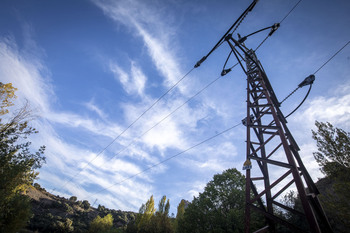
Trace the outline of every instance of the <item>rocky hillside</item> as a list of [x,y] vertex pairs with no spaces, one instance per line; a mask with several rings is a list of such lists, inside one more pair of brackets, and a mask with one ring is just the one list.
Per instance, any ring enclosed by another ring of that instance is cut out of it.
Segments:
[[135,220],[135,213],[109,209],[99,205],[98,208],[91,207],[89,201],[79,201],[74,195],[69,199],[51,194],[37,184],[36,184],[28,190],[27,194],[31,199],[33,216],[30,221],[27,228],[28,230],[38,232],[87,232],[89,229],[90,222],[98,216],[103,217],[110,213],[112,214],[114,220],[113,225],[117,228],[123,227],[130,221]]

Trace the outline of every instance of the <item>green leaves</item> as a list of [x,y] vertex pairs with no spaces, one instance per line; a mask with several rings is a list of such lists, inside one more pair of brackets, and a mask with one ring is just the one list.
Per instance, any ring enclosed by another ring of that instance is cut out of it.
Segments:
[[98,232],[103,233],[107,233],[111,231],[113,226],[113,219],[112,214],[109,214],[102,218],[99,216],[98,216],[91,222],[89,232],[93,233]]
[[229,169],[220,174],[214,176],[212,181],[208,182],[203,193],[200,193],[199,196],[192,201],[185,210],[184,216],[178,222],[178,228],[177,232],[226,232],[243,232],[244,228],[243,221],[243,214],[245,202],[245,178],[237,169]]
[[329,218],[333,228],[338,232],[347,232],[350,227],[350,202],[348,198],[350,191],[350,133],[339,128],[335,128],[330,122],[325,123],[316,121],[317,131],[312,131],[312,137],[316,140],[318,151],[313,153],[316,160],[320,166],[321,171],[327,176],[318,182],[317,182],[321,193],[320,198],[321,201]]
[[317,143],[318,151],[313,153],[316,160],[321,167],[322,172],[329,176],[335,176],[340,175],[340,171],[343,173],[350,169],[350,133],[338,128],[334,128],[333,125],[328,122],[326,123],[316,121],[317,132],[312,131],[313,139],[315,139]]
[[21,108],[11,117],[7,117],[5,123],[3,115],[9,113],[8,107],[13,105],[14,93],[16,88],[12,87],[12,83],[6,84],[0,83],[0,116],[3,116],[0,120],[0,208],[0,231],[4,232],[5,227],[10,225],[12,230],[17,231],[25,224],[30,216],[30,206],[22,194],[31,185],[38,174],[34,170],[40,167],[45,160],[43,154],[46,147],[42,147],[36,152],[32,154],[30,146],[32,142],[26,141],[27,137],[35,133],[35,129],[29,126],[28,121],[30,117],[30,112],[27,104]]

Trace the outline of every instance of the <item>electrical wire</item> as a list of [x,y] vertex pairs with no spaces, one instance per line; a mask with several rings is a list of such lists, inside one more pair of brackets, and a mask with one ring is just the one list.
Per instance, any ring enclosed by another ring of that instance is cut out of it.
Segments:
[[[199,65],[194,67],[169,89],[160,97],[147,109],[135,120],[125,129],[109,144],[104,148],[91,160],[77,173],[61,186],[59,189],[62,189],[66,184],[70,182],[78,175],[89,165],[98,157],[110,146],[121,136],[130,128],[145,114],[155,105],[166,95],[182,81],[188,74],[192,72],[194,68],[198,67],[201,62],[197,62]],[[236,30],[243,21],[249,12],[253,9],[256,4],[257,0],[254,0],[249,6],[236,21],[225,34],[214,47],[206,56],[201,59],[201,61],[203,61],[218,47],[222,44],[225,37],[230,31],[234,28],[232,33]],[[53,191],[55,190],[57,189],[53,189]]]
[[141,138],[149,132],[154,128],[160,124],[165,120],[168,118],[178,110],[181,108],[193,99],[210,86],[220,79],[221,78],[220,76],[210,82],[206,85],[200,90],[195,94],[180,105],[171,112],[164,117],[159,121],[136,138],[135,138],[126,146],[114,155],[113,156],[112,158],[105,163],[100,166],[101,167],[102,167],[107,163],[130,147],[131,145],[139,139]]
[[180,155],[185,153],[190,150],[207,142],[231,130],[237,127],[243,123],[239,123],[235,125],[216,134],[184,150],[176,154],[165,159],[158,163],[154,164],[147,168],[139,172],[120,181],[100,190],[85,198],[83,199],[88,199],[93,196],[97,194],[107,190],[117,185],[119,185],[125,182],[126,181],[138,176],[152,169],[153,168],[158,166]]
[[[324,63],[312,74],[314,75],[319,71],[329,62],[338,54],[348,45],[350,44],[350,41],[347,42],[347,43],[334,54]],[[308,96],[311,90],[311,88],[312,84],[311,84],[309,89],[306,95],[300,104],[290,113],[286,116],[286,118],[295,112],[304,102]],[[288,96],[283,99],[280,103],[281,104],[285,101],[291,96],[299,89],[300,89],[300,87],[299,85],[296,89],[291,92]]]
[[[59,188],[57,189],[60,190],[64,187],[70,182],[77,176],[85,169],[86,169],[88,165],[89,165],[96,159],[110,146],[118,139],[129,129],[142,117],[150,110],[162,99],[172,90],[182,81],[195,69],[193,68],[192,68],[180,79],[172,86],[165,92],[151,105],[138,117],[126,128],[106,146],[92,159],[80,169],[81,170],[74,175]],[[51,192],[55,191],[56,189],[55,187]]]
[[[302,0],[299,0],[293,7],[284,17],[279,23],[279,24],[283,24],[282,23],[294,10],[299,4]],[[264,44],[266,40],[271,36],[269,35],[267,35],[264,40],[260,43],[254,51],[258,50],[262,45],[263,44]]]
[[291,11],[295,11],[294,10],[299,4],[302,0],[299,0],[294,6],[286,15],[280,22],[280,24],[293,12]]
[[[221,38],[217,43],[208,53],[208,54],[203,57],[196,63],[194,67],[196,68],[200,66],[202,62],[204,62],[212,52],[222,45],[222,44],[225,40],[226,36],[231,33],[231,34],[236,31],[239,26],[243,21],[249,12],[252,11],[256,4],[258,0],[254,0],[248,7],[238,18],[234,23],[228,30]],[[231,31],[232,29],[232,32]]]
[[341,48],[330,58],[322,65],[313,73],[314,75],[319,71],[329,62],[340,52],[348,45],[349,45],[350,41],[350,40]]
[[311,90],[312,86],[312,85],[311,83],[308,91],[306,95],[299,105],[291,112],[286,116],[284,117],[287,118],[300,108],[300,107],[304,102],[307,98]]

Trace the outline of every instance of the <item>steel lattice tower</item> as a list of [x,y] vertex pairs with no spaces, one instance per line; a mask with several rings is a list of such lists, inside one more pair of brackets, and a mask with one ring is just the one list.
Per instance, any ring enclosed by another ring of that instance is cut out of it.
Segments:
[[[327,219],[317,197],[319,192],[304,165],[298,153],[299,148],[288,128],[286,119],[279,109],[280,105],[276,97],[262,66],[258,60],[254,51],[246,48],[243,43],[232,38],[232,33],[226,37],[227,41],[247,76],[247,116],[242,122],[247,127],[246,156],[246,161],[243,168],[246,169],[246,185],[245,232],[250,233],[250,220],[252,211],[258,212],[264,216],[266,220],[266,225],[256,232],[276,232],[276,226],[280,223],[294,232],[332,232]],[[295,189],[300,199],[303,210],[300,212],[289,207],[281,202],[281,194],[291,188]],[[304,229],[300,226],[296,226],[282,218],[276,212],[277,208],[291,215],[295,215],[305,219],[308,224],[308,229]],[[245,60],[246,66],[246,70],[241,62]],[[319,222],[322,222],[322,231],[321,231]]]
[[[242,37],[238,34],[239,39],[235,40],[232,35],[246,16],[254,7],[258,0],[254,0],[217,43],[204,57],[195,64],[194,68],[199,67],[208,57],[217,48],[225,41],[229,44],[231,51],[226,61],[221,75],[223,76],[230,72],[235,65],[230,68],[224,69],[232,53],[247,76],[247,117],[242,121],[247,130],[246,149],[246,160],[243,167],[246,171],[245,233],[251,232],[250,226],[251,212],[261,213],[265,218],[266,225],[255,232],[277,232],[282,225],[294,232],[307,232],[318,233],[333,232],[317,196],[319,192],[303,163],[298,152],[300,150],[297,144],[288,128],[286,119],[280,110],[280,105],[266,74],[254,51],[245,47],[244,42],[248,37],[264,30],[270,29],[269,37],[278,29],[279,23]],[[281,201],[282,196],[290,189],[295,190],[301,202],[302,210],[298,211],[288,206]],[[282,212],[290,216],[296,217],[302,222],[297,226],[281,217],[278,211]],[[314,76],[310,75],[298,87],[304,86],[310,80],[314,81]]]

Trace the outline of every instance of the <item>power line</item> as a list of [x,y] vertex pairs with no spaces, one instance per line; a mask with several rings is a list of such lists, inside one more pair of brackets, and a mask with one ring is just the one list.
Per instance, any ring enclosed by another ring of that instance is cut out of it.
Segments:
[[293,12],[291,11],[295,11],[294,10],[299,4],[302,0],[299,0],[294,6],[286,15],[280,22],[280,24]]
[[[294,10],[299,4],[302,0],[299,0],[293,7],[284,17],[279,23],[279,24],[283,24],[282,23]],[[265,42],[271,35],[269,33],[265,38],[257,47],[254,51],[258,50]]]
[[313,73],[314,75],[319,71],[329,62],[340,52],[350,43],[350,40],[340,49],[330,58],[322,65]]
[[[125,129],[113,140],[104,148],[91,160],[77,173],[73,176],[58,189],[60,189],[70,182],[78,175],[89,165],[98,157],[111,145],[121,136],[130,128],[145,114],[155,105],[166,95],[182,81],[188,74],[192,72],[194,68],[198,67],[210,54],[212,52],[219,46],[221,45],[224,38],[223,36],[221,39],[211,51],[206,56],[202,58],[200,62],[196,62],[198,63],[186,74],[176,83],[169,89],[160,97],[147,109],[135,120]],[[249,12],[253,9],[257,2],[257,0],[254,0],[250,5],[231,27],[226,34],[234,28],[233,31],[235,31],[239,26],[242,22],[248,13]]]
[[[318,71],[319,71],[329,62],[338,54],[348,45],[350,44],[350,41],[347,42],[347,43],[334,54],[313,73],[314,76]],[[281,104],[294,94],[295,92],[301,88],[300,83],[296,89],[295,89],[280,102],[280,104]],[[300,105],[297,107],[299,108],[301,104],[305,101],[306,98],[304,98],[304,99]],[[308,94],[310,91],[309,89]],[[294,112],[296,109],[293,111]]]
[[[114,155],[111,159],[112,159],[127,149],[138,139],[139,139],[145,135],[173,114],[189,102],[214,83],[221,78],[221,75],[206,85],[200,90],[195,94],[180,105],[167,115],[147,130],[141,134],[141,135],[134,139],[126,146]],[[99,167],[103,167],[105,163],[104,164]]]
[[[195,69],[193,68],[192,68],[180,79],[171,87],[164,93],[150,106],[138,117],[126,128],[116,137],[106,146],[92,159],[84,166],[81,168],[79,172],[78,172],[74,175],[59,188],[59,190],[63,188],[84,170],[89,165],[96,159],[110,146],[119,138],[129,129],[143,116],[151,109],[163,98],[172,90],[182,81]],[[52,192],[55,190],[54,188]]]
[[216,134],[184,150],[172,156],[171,156],[164,160],[149,167],[145,169],[140,172],[128,177],[121,181],[113,184],[96,192],[89,196],[83,199],[87,199],[97,194],[107,190],[114,186],[119,185],[123,183],[128,180],[129,180],[146,172],[151,169],[160,165],[180,155],[192,149],[209,141],[231,130],[237,127],[243,123],[239,123],[235,125]]

